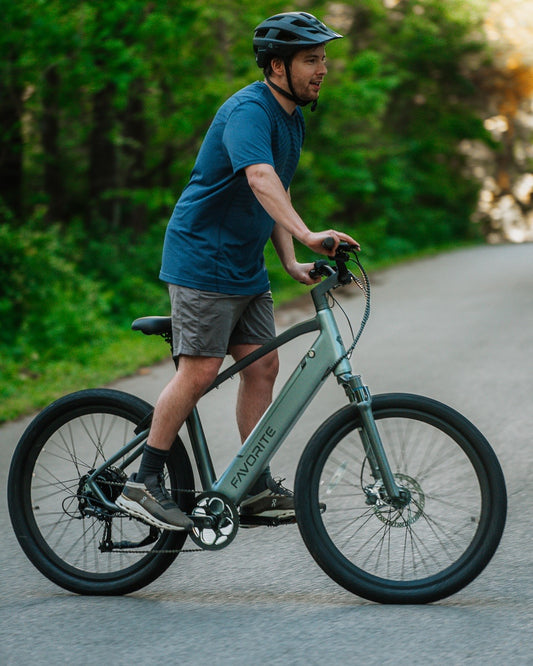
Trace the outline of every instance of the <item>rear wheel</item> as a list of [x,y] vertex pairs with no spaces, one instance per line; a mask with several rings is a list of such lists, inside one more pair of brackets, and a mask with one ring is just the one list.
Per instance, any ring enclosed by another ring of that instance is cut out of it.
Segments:
[[[328,419],[313,436],[303,453],[296,475],[295,494],[298,524],[307,547],[321,568],[339,584],[359,596],[382,603],[424,603],[438,600],[456,592],[473,580],[487,565],[497,548],[504,528],[506,513],[506,492],[504,478],[496,456],[483,435],[465,418],[449,407],[430,399],[406,394],[391,394],[373,397],[373,414],[396,482],[404,491],[404,506],[396,506],[391,502],[381,481],[372,477],[361,438],[362,425],[356,405],[347,406]],[[320,503],[326,504],[326,512],[320,512]]]
[[[187,532],[161,531],[120,513],[106,510],[94,495],[85,488],[85,480],[90,474],[135,436],[135,427],[153,410],[148,403],[132,395],[112,390],[96,389],[73,393],[55,402],[34,419],[23,435],[14,454],[8,479],[8,500],[11,519],[19,543],[33,564],[53,582],[69,590],[82,594],[116,595],[134,591],[150,583],[163,573],[174,560],[187,538]],[[172,489],[173,498],[186,513],[191,511],[194,501],[194,485],[191,464],[182,442],[178,437],[172,448],[165,471],[166,487]],[[138,468],[138,458],[124,467],[124,456],[102,472],[98,479],[98,484],[105,497],[112,502],[118,497],[129,474]]]

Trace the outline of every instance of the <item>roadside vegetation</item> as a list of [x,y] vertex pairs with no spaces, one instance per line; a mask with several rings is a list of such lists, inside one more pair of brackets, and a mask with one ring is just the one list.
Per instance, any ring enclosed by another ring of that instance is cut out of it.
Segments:
[[[236,0],[183,2],[124,0],[113,2],[50,0],[45,3],[0,1],[6,26],[0,41],[0,421],[18,417],[71,390],[104,384],[163,358],[168,352],[165,345],[128,330],[136,316],[168,313],[166,290],[158,279],[163,234],[171,210],[189,174],[204,133],[220,103],[240,87],[261,77],[251,53],[251,31],[265,16],[290,9],[285,1],[263,0],[250,4]],[[364,0],[354,3],[298,2],[298,8],[314,13],[347,36],[328,48],[329,73],[316,114],[306,111],[307,138],[291,193],[296,207],[311,228],[341,227],[362,242],[364,264],[371,270],[439,248],[483,239],[479,228],[471,223],[480,185],[468,175],[459,143],[475,140],[497,150],[478,113],[483,93],[476,72],[490,60],[482,35],[478,0],[428,0],[392,2]],[[267,259],[278,304],[304,292],[305,287],[289,283],[270,247]],[[310,258],[302,247],[298,249],[302,260]]]

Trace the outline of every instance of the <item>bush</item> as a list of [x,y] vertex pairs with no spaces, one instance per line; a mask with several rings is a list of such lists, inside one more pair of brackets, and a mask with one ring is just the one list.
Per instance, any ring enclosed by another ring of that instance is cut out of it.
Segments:
[[2,287],[0,298],[0,314],[2,321],[0,332],[0,346],[15,359],[30,355],[51,359],[61,357],[73,347],[84,344],[105,330],[105,318],[110,306],[101,285],[80,272],[69,258],[71,247],[58,226],[43,230],[27,225],[22,229],[0,225],[0,255],[3,259],[0,265],[0,283]]

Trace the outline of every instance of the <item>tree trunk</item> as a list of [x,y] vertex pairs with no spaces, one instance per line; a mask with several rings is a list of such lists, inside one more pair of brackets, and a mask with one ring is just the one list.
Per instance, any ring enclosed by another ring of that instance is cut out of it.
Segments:
[[[15,217],[20,218],[22,210],[23,158],[22,117],[22,88],[15,82],[0,80],[0,197],[7,208]],[[0,206],[0,221],[4,216]],[[15,63],[12,63],[12,70],[16,70]]]
[[90,200],[88,208],[89,218],[89,226],[105,221],[109,227],[114,225],[115,197],[111,195],[104,195],[117,187],[117,162],[116,149],[112,137],[115,120],[115,115],[112,103],[115,90],[114,83],[107,83],[104,88],[95,93],[93,97],[92,127],[90,132],[89,161],[89,192]]
[[58,141],[59,137],[59,114],[58,96],[60,81],[59,73],[57,68],[54,64],[46,70],[44,74],[42,99],[43,105],[41,132],[41,138],[44,155],[44,173],[43,177],[45,193],[48,200],[48,212],[47,217],[50,222],[62,221],[64,217],[65,206],[60,163],[60,157]]
[[[131,85],[127,109],[125,113],[123,129],[125,142],[124,153],[126,159],[124,179],[124,187],[133,193],[137,190],[148,188],[146,169],[147,129],[144,111],[144,97],[146,93],[145,85],[143,80],[137,79]],[[147,222],[146,205],[139,202],[131,201],[126,204],[127,225],[137,233],[141,233],[146,230]]]

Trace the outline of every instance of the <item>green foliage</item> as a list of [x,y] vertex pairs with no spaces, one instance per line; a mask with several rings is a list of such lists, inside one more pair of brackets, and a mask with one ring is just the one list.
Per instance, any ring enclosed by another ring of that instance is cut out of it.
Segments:
[[0,330],[0,349],[14,357],[35,357],[53,358],[60,354],[66,354],[71,347],[86,343],[102,332],[102,320],[108,309],[105,296],[97,284],[81,273],[78,268],[69,258],[68,248],[58,229],[36,230],[30,226],[25,227],[23,233],[6,225],[0,225],[0,255],[2,259],[0,266],[0,282],[3,286],[0,302],[0,312],[3,324]]
[[[218,106],[236,89],[262,76],[253,59],[250,34],[264,17],[287,9],[286,1],[266,0],[251,4],[238,1],[118,0],[114,2],[54,0],[0,0],[6,30],[0,33],[0,311],[0,351],[5,381],[16,381],[18,369],[31,364],[33,373],[45,373],[45,364],[71,357],[84,363],[87,345],[105,346],[137,316],[168,311],[166,291],[157,278],[165,225],[193,164],[198,147]],[[360,0],[357,4],[308,1],[297,7],[315,13],[347,36],[328,46],[328,74],[316,114],[305,111],[308,135],[291,192],[295,206],[311,228],[341,227],[359,239],[371,261],[404,255],[426,247],[471,237],[469,219],[478,193],[475,185],[465,179],[458,143],[463,139],[488,139],[475,111],[481,100],[469,74],[469,58],[483,56],[484,46],[473,39],[479,20],[479,0],[402,0],[390,11],[381,0]],[[286,278],[271,247],[266,255],[275,292],[286,293]],[[14,184],[7,179],[21,167],[22,178]],[[303,260],[311,259],[304,248],[297,249]]]
[[419,248],[470,236],[471,230],[469,219],[476,201],[478,185],[466,179],[457,146],[463,138],[488,140],[488,136],[473,109],[473,99],[477,93],[469,78],[465,60],[474,53],[483,54],[483,45],[472,40],[475,23],[472,11],[466,12],[463,3],[426,0],[415,3],[402,2],[391,12],[379,2],[361,2],[354,11],[350,39],[338,44],[344,49],[339,58],[337,42],[329,47],[330,71],[317,118],[311,117],[306,149],[313,157],[304,161],[305,178],[298,178],[293,190],[294,200],[303,200],[311,217],[320,226],[337,219],[360,235],[360,229],[375,229],[367,241],[385,251],[386,246]]

